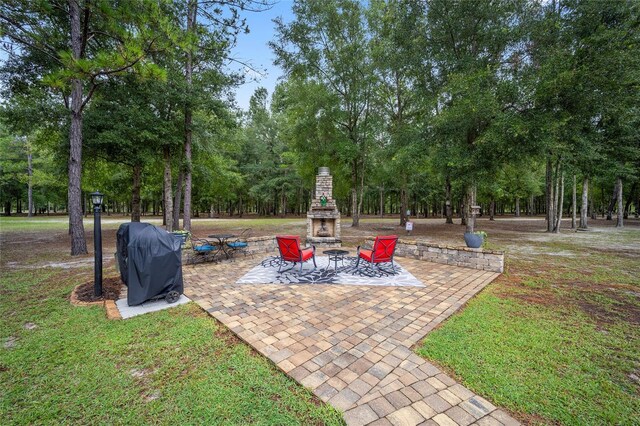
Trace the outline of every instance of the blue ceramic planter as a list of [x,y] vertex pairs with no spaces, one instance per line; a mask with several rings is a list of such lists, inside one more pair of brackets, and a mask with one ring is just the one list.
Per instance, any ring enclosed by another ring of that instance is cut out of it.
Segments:
[[464,236],[465,242],[468,248],[480,248],[482,245],[484,241],[484,236],[482,235],[477,234],[473,233],[465,233]]

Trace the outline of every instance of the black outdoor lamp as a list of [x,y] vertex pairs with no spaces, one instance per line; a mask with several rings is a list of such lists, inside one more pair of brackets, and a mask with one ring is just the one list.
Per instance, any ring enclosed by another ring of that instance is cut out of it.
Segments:
[[102,296],[102,252],[101,229],[101,222],[100,217],[102,204],[104,195],[97,191],[90,194],[92,203],[94,208],[94,250],[95,254],[94,269],[94,293],[96,297]]

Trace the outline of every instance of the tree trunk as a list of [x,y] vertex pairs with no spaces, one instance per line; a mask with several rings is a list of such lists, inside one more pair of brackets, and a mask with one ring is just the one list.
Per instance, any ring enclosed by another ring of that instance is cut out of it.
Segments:
[[281,217],[286,217],[287,209],[287,199],[286,194],[284,190],[282,190],[281,195]]
[[615,208],[617,199],[618,189],[618,185],[621,181],[617,178],[614,188],[609,204],[607,211],[606,220],[612,220],[613,212]]
[[133,168],[132,193],[132,199],[131,222],[140,222],[141,212],[141,199],[140,195],[141,187],[141,180],[142,166],[139,164],[135,164]]
[[586,175],[583,179],[582,195],[581,208],[579,229],[587,229],[588,227],[588,178]]
[[560,233],[562,217],[563,212],[564,190],[564,171],[560,171],[557,186],[559,185],[559,190],[557,210],[557,216],[555,221],[554,232],[556,233]]
[[163,196],[164,204],[164,215],[166,219],[165,227],[168,232],[172,232],[174,230],[173,225],[173,216],[172,183],[171,156],[170,147],[168,146],[163,146],[164,168],[164,192]]
[[399,226],[406,226],[408,219],[407,211],[408,209],[408,194],[407,187],[406,176],[403,177],[403,182],[400,194],[400,205],[401,203],[400,212],[400,221]]
[[359,196],[357,206],[357,212],[358,222],[356,226],[359,226],[359,220],[362,209],[362,206],[364,198],[364,166],[361,171],[360,178],[360,185]]
[[[192,108],[191,104],[192,88],[193,58],[192,46],[189,46],[187,50],[185,69],[188,96],[185,106],[185,115],[184,119],[185,135],[185,176],[184,205],[183,226],[184,230],[191,231],[191,201],[192,179]],[[188,4],[187,23],[187,35],[191,36],[195,31],[197,19],[197,10],[198,4],[197,0],[190,0]]]
[[452,201],[451,186],[451,182],[449,174],[447,172],[445,183],[445,196],[446,224],[453,224],[453,216]]
[[618,207],[616,228],[622,228],[623,226],[624,207],[623,204],[623,185],[621,177],[618,177],[617,180],[617,209]]
[[[638,182],[635,182],[632,187],[628,193],[628,197],[626,203],[625,201],[624,213],[623,219],[628,219],[629,216],[631,212],[631,206],[638,186]],[[636,217],[638,212],[636,210]]]
[[520,197],[516,197],[515,202],[515,217],[520,217]]
[[558,213],[557,211],[559,195],[560,183],[560,165],[559,160],[556,164],[555,170],[553,173],[553,185],[551,185],[555,187],[553,194],[553,211],[554,213],[552,217],[552,231],[556,233],[557,225],[557,217]]
[[29,146],[27,143],[27,148],[28,152],[27,156],[28,164],[27,175],[28,173],[28,217],[32,217],[34,208],[33,201],[33,184],[32,180],[33,175],[32,162],[32,154]]
[[573,177],[572,194],[572,206],[571,208],[572,214],[571,229],[576,229],[577,219],[577,191],[576,176],[574,173]]
[[467,218],[466,227],[466,232],[470,232],[473,233],[475,229],[475,215],[473,212],[473,208],[476,204],[476,189],[475,184],[471,184],[468,189],[464,211]]
[[555,214],[553,206],[554,197],[553,184],[553,169],[552,160],[550,156],[547,160],[546,169],[546,212],[547,228],[547,232],[552,232],[554,224]]
[[181,169],[178,175],[175,193],[174,197],[173,212],[173,222],[174,230],[180,229],[180,224],[179,220],[180,216],[180,209],[182,201],[182,190],[184,175]]
[[489,210],[490,216],[489,220],[492,221],[496,220],[495,219],[495,215],[496,203],[495,199],[491,199],[490,204]]
[[531,216],[534,215],[534,194],[530,195],[528,204],[527,209],[527,216]]
[[383,218],[384,216],[384,187],[380,187],[379,191],[379,195],[380,199],[379,198],[380,208],[380,213],[379,211],[380,218]]
[[[82,158],[82,116],[83,88],[82,81],[78,79],[71,79],[71,99],[70,103],[71,123],[69,136],[70,144],[68,171],[69,178],[68,189],[69,230],[71,238],[71,255],[80,255],[87,254],[87,248],[83,223],[82,208],[81,180]],[[75,0],[69,0],[71,31],[72,56],[75,61],[81,59],[82,47],[82,35],[79,3]]]
[[357,175],[355,171],[352,172],[351,204],[352,223],[352,227],[359,227],[358,196],[357,186],[358,182]]

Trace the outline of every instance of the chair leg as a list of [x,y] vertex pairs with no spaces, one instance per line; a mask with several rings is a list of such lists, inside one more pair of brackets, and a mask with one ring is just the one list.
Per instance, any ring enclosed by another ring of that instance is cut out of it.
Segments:
[[304,271],[303,270],[303,266],[304,262],[300,262],[300,272]]
[[357,270],[358,268],[360,260],[360,257],[358,257],[357,260],[355,267]]
[[315,254],[312,258],[314,266],[314,269],[318,268],[317,267],[315,256]]

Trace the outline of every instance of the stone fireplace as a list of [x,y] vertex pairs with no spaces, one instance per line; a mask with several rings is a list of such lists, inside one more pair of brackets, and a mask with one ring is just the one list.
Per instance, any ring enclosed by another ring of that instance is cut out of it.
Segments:
[[328,167],[320,167],[316,179],[316,183],[314,197],[311,203],[311,207],[307,214],[307,244],[312,244],[319,248],[332,248],[341,246],[340,233],[340,214],[336,206],[335,201],[332,196],[332,178]]

